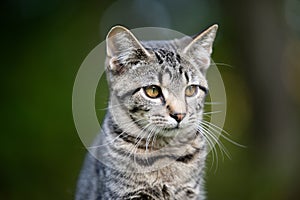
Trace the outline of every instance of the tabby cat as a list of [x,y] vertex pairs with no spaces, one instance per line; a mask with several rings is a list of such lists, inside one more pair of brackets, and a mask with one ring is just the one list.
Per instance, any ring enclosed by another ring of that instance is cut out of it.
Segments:
[[204,179],[205,160],[207,153],[207,143],[199,125],[202,119],[205,97],[208,91],[208,85],[205,76],[210,63],[210,56],[212,52],[212,47],[218,26],[214,25],[193,38],[187,37],[164,41],[140,41],[127,29],[121,26],[114,26],[107,35],[106,43],[107,52],[106,67],[107,77],[110,88],[109,106],[102,127],[102,131],[96,139],[91,150],[87,156],[77,186],[76,200],[141,199],[151,199],[155,200],[170,199],[205,199],[205,192],[203,187]]

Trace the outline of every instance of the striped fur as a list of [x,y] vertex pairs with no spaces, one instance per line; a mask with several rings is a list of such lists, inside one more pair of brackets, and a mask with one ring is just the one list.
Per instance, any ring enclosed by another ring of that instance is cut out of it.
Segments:
[[[207,83],[205,77],[205,73],[210,64],[210,55],[217,27],[213,26],[195,38],[185,38],[168,41],[149,41],[139,42],[130,31],[123,27],[117,26],[110,31],[107,38],[107,75],[110,87],[110,95],[109,108],[103,123],[101,132],[95,141],[86,158],[77,186],[76,200],[133,199],[205,199],[203,184],[206,152],[206,143],[198,127],[199,123],[202,119],[203,106],[207,89]],[[160,95],[154,98],[147,96],[144,88],[150,85],[154,85],[160,88]],[[186,96],[186,88],[191,85],[198,85],[194,96]]]

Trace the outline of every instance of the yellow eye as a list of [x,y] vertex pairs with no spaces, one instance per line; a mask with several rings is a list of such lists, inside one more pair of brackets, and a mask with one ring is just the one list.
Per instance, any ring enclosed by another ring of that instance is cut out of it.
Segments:
[[185,95],[188,97],[191,97],[195,95],[198,91],[198,86],[194,85],[191,85],[187,87],[185,91]]
[[152,85],[145,87],[144,90],[147,96],[151,98],[158,98],[161,94],[161,92],[160,87],[153,85]]

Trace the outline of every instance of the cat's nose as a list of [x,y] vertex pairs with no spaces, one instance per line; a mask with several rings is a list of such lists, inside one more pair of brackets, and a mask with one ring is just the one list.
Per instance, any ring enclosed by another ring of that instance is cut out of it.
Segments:
[[178,123],[180,123],[186,115],[186,113],[170,113],[170,116],[175,119]]

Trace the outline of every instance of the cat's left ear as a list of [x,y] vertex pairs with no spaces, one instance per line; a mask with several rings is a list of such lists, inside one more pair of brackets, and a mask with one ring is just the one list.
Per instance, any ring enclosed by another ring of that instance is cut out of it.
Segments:
[[183,49],[182,53],[187,55],[189,56],[197,62],[201,67],[201,71],[204,71],[209,67],[210,63],[210,58],[212,51],[213,43],[216,36],[217,28],[218,30],[218,26],[219,25],[215,24],[204,31],[192,39],[192,41]]

